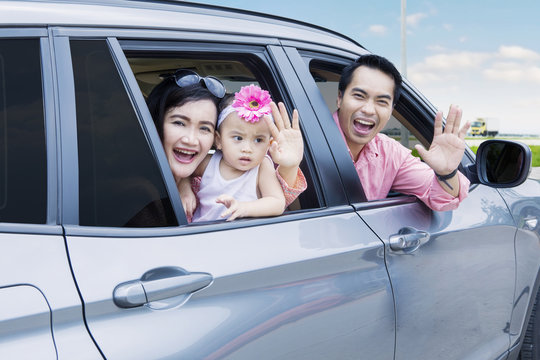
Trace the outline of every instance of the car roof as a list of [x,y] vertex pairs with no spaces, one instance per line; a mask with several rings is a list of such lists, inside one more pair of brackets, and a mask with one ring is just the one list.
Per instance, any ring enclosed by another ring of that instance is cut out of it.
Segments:
[[355,52],[364,51],[361,45],[346,36],[319,26],[277,16],[218,6],[170,0],[156,0],[152,1],[132,0],[23,0],[21,1],[0,1],[0,26],[54,26],[132,28],[137,29],[174,30],[255,36],[307,42],[339,48]]

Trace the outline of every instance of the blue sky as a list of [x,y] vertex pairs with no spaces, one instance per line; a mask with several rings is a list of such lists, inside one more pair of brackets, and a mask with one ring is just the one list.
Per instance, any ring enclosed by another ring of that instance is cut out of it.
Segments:
[[[540,0],[501,0],[473,1],[469,0],[439,1],[408,0],[406,5],[407,21],[407,78],[436,106],[446,112],[450,103],[459,104],[463,108],[465,120],[472,120],[477,117],[496,117],[500,119],[502,132],[540,134]],[[401,0],[346,1],[280,0],[263,1],[233,0],[195,0],[198,2],[245,9],[292,18],[325,27],[342,33],[356,40],[371,51],[388,58],[401,70]]]

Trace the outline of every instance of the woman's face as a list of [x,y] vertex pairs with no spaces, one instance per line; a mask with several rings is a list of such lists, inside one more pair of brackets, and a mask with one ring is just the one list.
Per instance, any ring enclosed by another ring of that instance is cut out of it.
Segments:
[[186,103],[182,106],[170,108],[165,115],[163,125],[163,145],[171,169],[176,182],[191,175],[207,154],[211,147],[214,141],[214,135],[217,118],[217,110],[215,104],[209,100],[198,100]]

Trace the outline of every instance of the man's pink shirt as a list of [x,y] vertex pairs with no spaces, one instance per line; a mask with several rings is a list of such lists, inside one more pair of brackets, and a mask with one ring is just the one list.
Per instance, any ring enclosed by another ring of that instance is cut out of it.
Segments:
[[[369,143],[364,146],[355,162],[353,158],[354,165],[361,182],[365,194],[368,200],[385,199],[391,190],[405,194],[414,195],[432,209],[439,211],[454,210],[459,204],[468,194],[470,182],[462,173],[458,171],[459,183],[460,188],[458,196],[454,197],[446,192],[439,183],[432,169],[418,158],[411,155],[411,151],[396,141],[383,134],[377,134]],[[333,117],[344,139],[345,137],[340,127],[337,112],[334,112]]]

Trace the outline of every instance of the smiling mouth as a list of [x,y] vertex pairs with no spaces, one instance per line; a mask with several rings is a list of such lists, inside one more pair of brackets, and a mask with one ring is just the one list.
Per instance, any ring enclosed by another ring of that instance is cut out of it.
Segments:
[[358,134],[362,135],[366,135],[370,133],[373,128],[375,127],[375,122],[361,119],[355,119],[353,124],[354,128]]
[[173,153],[176,160],[182,163],[190,163],[193,159],[198,153],[197,151],[188,150],[184,149],[173,149]]

